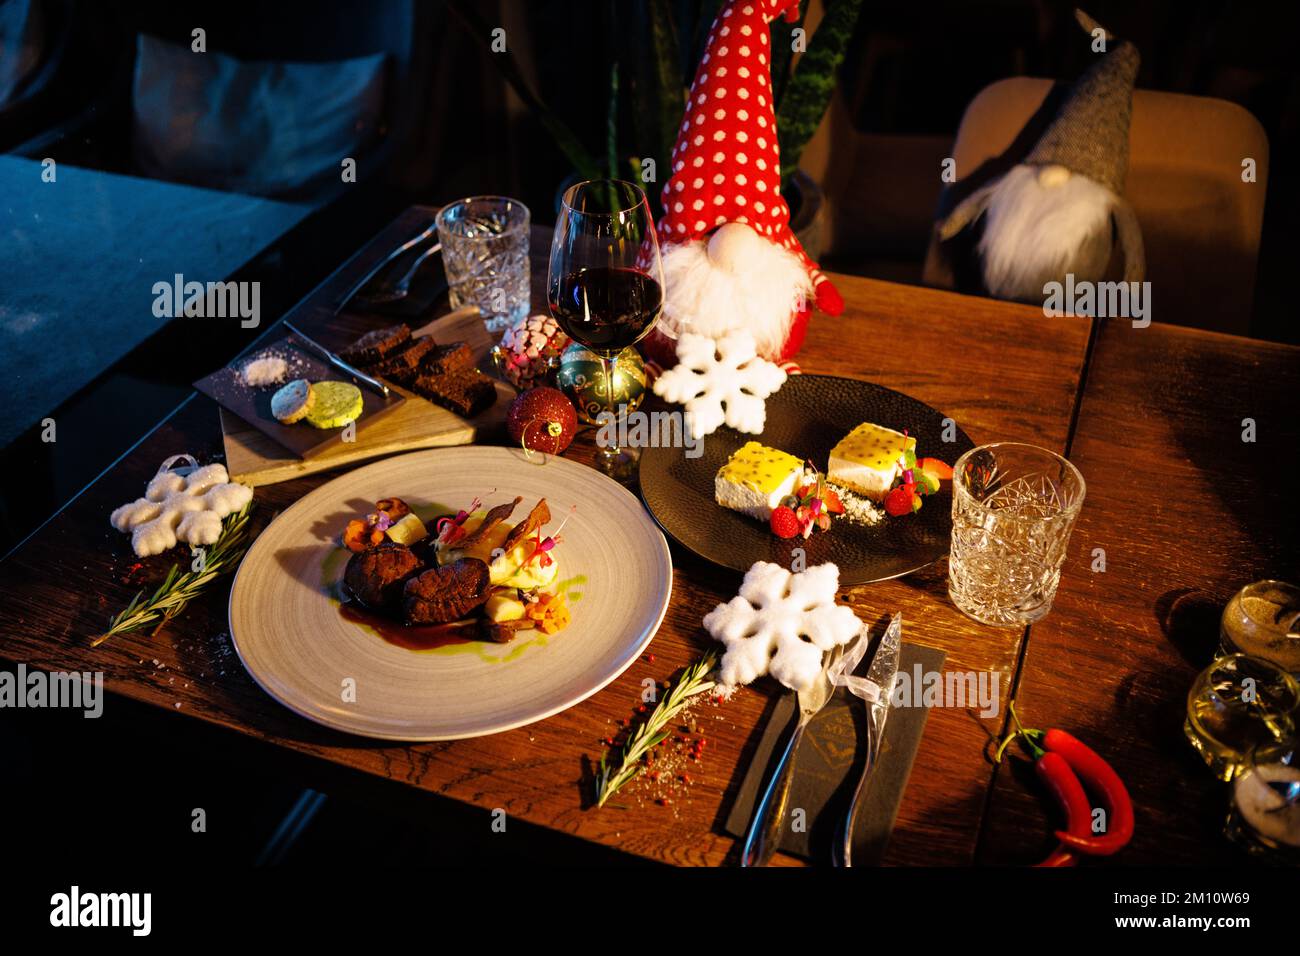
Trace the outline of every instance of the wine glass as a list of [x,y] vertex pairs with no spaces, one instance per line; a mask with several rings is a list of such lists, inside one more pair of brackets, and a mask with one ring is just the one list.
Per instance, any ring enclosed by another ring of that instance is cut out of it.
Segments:
[[[663,276],[651,208],[642,189],[633,183],[615,180],[591,180],[571,186],[564,194],[552,244],[548,278],[548,306],[559,327],[575,341],[592,350],[601,361],[605,389],[603,420],[616,424],[620,415],[614,399],[615,373],[620,352],[642,339],[657,322],[663,307]],[[621,480],[629,478],[636,463],[637,449],[619,448],[615,428],[612,439],[598,442],[596,465],[601,472]]]

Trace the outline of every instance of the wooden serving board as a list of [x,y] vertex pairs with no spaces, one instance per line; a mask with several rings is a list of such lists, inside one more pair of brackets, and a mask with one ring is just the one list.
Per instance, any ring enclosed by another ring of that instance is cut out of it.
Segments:
[[[227,469],[232,479],[255,487],[268,485],[349,464],[416,449],[472,443],[479,432],[502,424],[516,389],[498,379],[496,403],[478,416],[467,420],[389,382],[391,388],[406,400],[357,432],[356,441],[338,443],[309,458],[299,458],[253,426],[224,408],[220,410]],[[470,346],[481,369],[491,369],[489,353],[494,343],[475,308],[459,310],[441,317],[414,331],[416,335],[432,334],[438,342],[464,341]]]

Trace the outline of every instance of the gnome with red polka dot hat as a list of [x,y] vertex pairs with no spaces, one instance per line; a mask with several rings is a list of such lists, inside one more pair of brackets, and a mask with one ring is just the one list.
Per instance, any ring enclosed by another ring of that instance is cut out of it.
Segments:
[[670,335],[688,331],[717,338],[740,327],[752,333],[760,355],[774,362],[789,362],[803,343],[812,302],[827,314],[838,315],[844,306],[838,291],[809,258],[789,227],[790,209],[781,193],[780,160],[770,78],[770,22],[782,14],[792,23],[798,16],[798,0],[725,0],[708,37],[671,158],[672,173],[662,193],[664,212],[658,227],[666,291],[661,326],[645,344],[648,356],[666,366],[676,364]]

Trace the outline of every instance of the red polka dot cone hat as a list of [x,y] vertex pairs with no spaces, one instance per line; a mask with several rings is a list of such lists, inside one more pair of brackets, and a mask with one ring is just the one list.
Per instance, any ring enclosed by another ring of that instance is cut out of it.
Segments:
[[789,227],[790,209],[781,193],[780,158],[770,76],[770,22],[783,14],[790,22],[798,17],[798,0],[725,0],[712,27],[690,93],[671,159],[672,173],[662,192],[664,212],[658,227],[665,272],[664,323],[670,332],[693,331],[718,336],[740,325],[753,330],[761,354],[775,361],[787,361],[797,352],[806,330],[810,299],[825,313],[838,316],[844,305],[839,293],[805,252]]

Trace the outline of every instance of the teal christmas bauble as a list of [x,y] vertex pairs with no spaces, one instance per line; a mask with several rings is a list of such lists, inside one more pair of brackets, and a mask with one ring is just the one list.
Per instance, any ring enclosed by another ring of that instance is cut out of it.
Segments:
[[[581,344],[573,343],[562,353],[556,375],[557,387],[572,401],[581,420],[588,424],[597,424],[597,416],[609,407],[610,399],[607,395],[604,368],[599,356]],[[616,413],[620,405],[626,406],[626,411],[634,411],[643,400],[647,384],[647,373],[640,355],[634,347],[629,346],[620,353],[614,364],[612,404]]]

